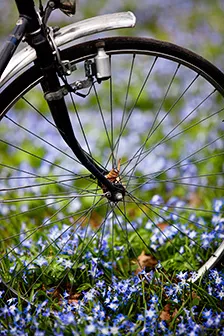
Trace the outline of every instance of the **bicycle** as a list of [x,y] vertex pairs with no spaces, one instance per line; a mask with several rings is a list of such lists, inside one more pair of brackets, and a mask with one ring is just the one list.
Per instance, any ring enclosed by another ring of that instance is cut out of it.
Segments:
[[[135,27],[135,17],[131,12],[112,14],[91,18],[60,29],[46,26],[52,11],[58,8],[68,15],[75,14],[76,1],[49,0],[44,10],[41,1],[38,15],[32,1],[15,0],[20,15],[15,28],[0,56],[1,91],[0,96],[0,124],[1,172],[1,278],[2,283],[10,292],[17,293],[26,300],[45,278],[50,279],[48,272],[49,266],[58,262],[61,250],[68,257],[64,273],[57,286],[67,279],[74,285],[76,275],[80,280],[86,267],[93,278],[98,276],[85,263],[88,254],[108,272],[126,276],[150,266],[154,268],[159,259],[167,271],[180,270],[196,270],[198,274],[188,280],[194,282],[222,259],[224,250],[223,233],[223,148],[224,74],[208,61],[188,50],[170,43],[147,38],[131,37],[109,37],[77,43],[78,38],[119,28]],[[29,45],[13,56],[14,51],[23,38]],[[33,275],[32,270],[36,267],[40,268],[39,275]],[[198,235],[205,235],[203,246],[199,241]],[[178,255],[179,263],[173,266],[173,258]],[[161,246],[166,246],[168,257]],[[211,201],[217,199],[214,208]]]

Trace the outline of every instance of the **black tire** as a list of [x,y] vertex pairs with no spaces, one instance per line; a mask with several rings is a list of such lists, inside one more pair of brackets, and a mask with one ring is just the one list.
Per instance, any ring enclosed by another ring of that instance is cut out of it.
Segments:
[[[117,167],[121,155],[121,171],[116,180],[125,187],[125,197],[117,204],[111,204],[105,196],[105,191],[79,163],[72,161],[68,163],[47,151],[46,146],[72,160],[72,156],[53,126],[45,104],[39,91],[27,102],[31,96],[29,92],[42,79],[40,71],[35,65],[10,83],[0,94],[0,131],[2,135],[0,142],[0,151],[7,154],[1,155],[2,205],[1,215],[2,235],[1,244],[6,245],[1,260],[4,270],[8,264],[13,263],[29,244],[31,239],[39,239],[44,227],[43,238],[49,241],[42,250],[32,251],[29,264],[12,268],[11,275],[4,271],[3,280],[26,297],[36,282],[47,273],[47,264],[35,279],[27,273],[27,284],[21,285],[21,275],[32,265],[35,269],[36,261],[42,254],[45,259],[48,250],[55,249],[55,260],[69,242],[69,236],[62,246],[58,241],[68,231],[73,242],[79,228],[81,240],[71,269],[83,262],[85,250],[91,245],[89,253],[98,258],[98,264],[111,263],[111,272],[128,276],[134,271],[130,260],[135,260],[135,271],[144,266],[138,257],[142,253],[153,255],[152,267],[160,260],[164,268],[171,272],[183,270],[199,270],[200,275],[218,261],[214,257],[208,267],[201,268],[222,243],[223,185],[224,178],[222,168],[224,156],[223,149],[224,127],[224,74],[205,59],[185,49],[170,43],[144,38],[116,37],[103,39],[106,52],[111,56],[112,79],[94,85],[83,92],[87,94],[86,100],[78,96],[74,105],[73,97],[69,103],[76,113],[72,115],[74,127],[79,127],[78,136],[82,145],[97,162],[110,170]],[[96,57],[98,39],[70,47],[61,52],[61,58],[77,64],[78,70],[74,72],[75,79],[85,80],[82,61]],[[48,231],[55,223],[59,225],[59,238],[47,238]],[[57,280],[59,287],[70,271],[66,271],[62,278]],[[173,259],[178,253],[180,262],[173,264]],[[105,237],[108,237],[108,248],[104,251]],[[30,115],[32,110],[37,112],[32,122]],[[130,149],[135,153],[132,159],[128,157]],[[194,254],[193,258],[188,254],[191,247]],[[219,260],[223,254],[223,246],[219,252]],[[37,141],[44,142],[44,148],[38,145]],[[168,251],[168,257],[163,250],[165,244]],[[117,65],[117,77],[113,78]],[[106,104],[109,100],[110,106],[107,111]],[[204,232],[204,244],[200,237]],[[124,138],[123,144],[118,131]],[[106,91],[109,99],[104,99]],[[25,94],[25,98],[16,103]],[[41,167],[43,162],[48,167]],[[66,175],[62,177],[63,168]],[[148,158],[153,153],[153,159]]]

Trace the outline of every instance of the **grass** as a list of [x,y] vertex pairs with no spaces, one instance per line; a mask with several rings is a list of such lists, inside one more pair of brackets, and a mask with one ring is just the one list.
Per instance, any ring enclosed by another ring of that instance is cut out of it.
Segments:
[[[223,200],[215,200],[214,207],[216,211],[213,217],[200,218],[193,217],[189,225],[184,227],[179,218],[173,218],[173,226],[166,225],[161,229],[155,228],[150,230],[149,224],[138,223],[138,231],[145,242],[147,235],[151,245],[150,252],[146,251],[135,231],[130,228],[128,234],[133,250],[125,248],[122,229],[116,224],[116,235],[105,231],[99,239],[92,239],[92,231],[87,237],[85,227],[78,234],[73,226],[61,225],[45,228],[44,234],[39,232],[28,239],[23,240],[24,233],[28,228],[22,227],[18,246],[10,251],[9,245],[7,256],[1,262],[2,276],[16,291],[16,295],[2,283],[0,294],[0,324],[1,335],[149,335],[221,335],[224,331],[223,318],[224,274],[222,270],[212,270],[194,284],[187,282],[193,271],[204,261],[215,246],[208,247],[214,238],[214,233],[218,233],[216,239],[221,239],[220,229],[223,224]],[[208,222],[207,228],[191,224],[200,221]],[[213,222],[213,230],[210,229]]]

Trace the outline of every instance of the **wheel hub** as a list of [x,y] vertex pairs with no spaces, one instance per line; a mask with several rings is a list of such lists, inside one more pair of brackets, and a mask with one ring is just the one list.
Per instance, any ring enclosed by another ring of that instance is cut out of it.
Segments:
[[123,200],[125,195],[125,190],[124,186],[120,183],[114,183],[115,188],[116,187],[114,191],[106,191],[105,193],[105,197],[109,200],[114,203],[116,203]]
[[120,160],[119,158],[117,168],[112,168],[110,172],[104,176],[112,183],[113,187],[113,190],[108,190],[105,185],[100,184],[101,187],[105,194],[105,197],[107,197],[107,199],[114,203],[116,203],[122,200],[123,200],[126,191],[124,186],[121,181],[121,179],[119,175],[120,169]]

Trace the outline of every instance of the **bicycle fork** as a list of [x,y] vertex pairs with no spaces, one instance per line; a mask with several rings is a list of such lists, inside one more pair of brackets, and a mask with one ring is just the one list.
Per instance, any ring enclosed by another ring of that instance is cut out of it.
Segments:
[[[64,140],[72,150],[75,155],[79,160],[91,173],[98,181],[99,185],[104,186],[105,194],[109,200],[116,203],[122,199],[125,193],[125,190],[122,184],[114,184],[105,176],[108,172],[95,163],[92,158],[85,153],[76,138],[73,130],[65,102],[64,95],[66,94],[64,86],[61,86],[59,80],[57,72],[56,63],[53,52],[56,51],[56,56],[59,50],[54,50],[54,45],[49,41],[45,27],[39,23],[39,19],[34,7],[33,1],[29,1],[29,6],[22,0],[16,0],[17,5],[21,18],[26,18],[26,41],[35,49],[37,56],[35,63],[42,71],[43,77],[41,84],[45,97],[57,128],[60,134]],[[99,82],[103,79],[110,78],[110,72],[108,60],[108,57],[104,51],[103,44],[98,46],[98,53],[95,61],[97,78]]]

